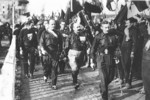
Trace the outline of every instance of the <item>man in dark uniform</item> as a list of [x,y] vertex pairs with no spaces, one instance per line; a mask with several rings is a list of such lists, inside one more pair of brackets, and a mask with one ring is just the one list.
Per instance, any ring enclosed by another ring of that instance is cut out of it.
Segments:
[[9,38],[9,42],[11,45],[12,37],[12,28],[11,28],[9,23],[6,23],[5,26],[5,33],[8,37]]
[[116,41],[117,43],[116,35],[109,33],[108,34],[109,26],[109,22],[104,20],[101,24],[101,26],[102,32],[98,34],[96,35],[98,36],[95,36],[91,50],[91,66],[95,66],[94,62],[94,58],[96,58],[97,67],[99,68],[99,76],[101,81],[100,84],[100,92],[102,96],[102,99],[104,100],[108,100],[108,87],[109,83],[113,80],[115,72],[115,66],[114,53],[117,46],[117,45]]
[[145,95],[145,100],[150,100],[150,76],[149,78],[150,72],[150,22],[148,22],[147,29],[147,34],[143,34],[144,36],[144,46],[143,50],[142,65],[142,76],[144,88],[146,96]]
[[136,29],[131,22],[132,22],[132,19],[130,19],[126,21],[126,28],[124,29],[124,33],[123,40],[121,45],[122,59],[121,57],[122,62],[122,66],[124,71],[125,79],[125,85],[124,89],[130,89],[132,85],[131,83],[132,81],[132,74],[133,60],[135,59],[133,59],[135,51],[135,46],[136,38],[135,36],[137,32],[136,33]]
[[66,40],[69,35],[69,29],[67,29],[66,24],[64,20],[61,20],[60,23],[60,29],[59,30],[62,36],[62,42],[63,40],[62,47],[63,51],[62,49],[62,53],[61,57],[62,55],[61,59],[62,58],[59,62],[59,72],[62,73],[64,72],[66,64],[65,60],[67,60],[63,58],[67,58],[64,56],[66,56],[65,45]]
[[71,33],[70,34],[68,38],[67,37],[66,47],[64,48],[68,49],[68,54],[69,64],[71,68],[72,72],[73,84],[75,89],[78,89],[79,85],[77,78],[78,79],[79,70],[82,65],[83,61],[83,54],[85,47],[86,49],[86,43],[85,45],[86,38],[81,36],[82,35],[81,30],[82,29],[81,26],[82,28],[81,24],[77,23],[74,23],[73,26],[73,32]]
[[[32,23],[31,21],[28,21],[25,26],[21,31],[19,35],[20,49],[20,51],[23,55],[23,60],[24,72],[26,77],[30,77],[33,78],[33,74],[35,67],[35,55],[37,51],[37,43],[38,45],[37,41],[37,37],[34,30],[31,29]],[[30,73],[28,73],[28,71],[30,68]]]
[[56,27],[56,21],[54,19],[50,19],[49,24],[46,30],[46,31],[43,32],[40,39],[40,43],[41,51],[43,56],[44,72],[44,80],[47,81],[47,78],[51,76],[52,80],[52,89],[57,89],[56,85],[57,81],[57,74],[58,66],[59,56],[62,50],[62,38],[59,32],[55,29]]
[[39,21],[37,24],[37,28],[38,30],[37,34],[38,46],[38,53],[39,51],[38,56],[38,60],[37,58],[38,62],[40,60],[42,62],[42,66],[43,66],[42,57],[41,51],[40,48],[40,40],[42,33],[46,30],[44,24],[43,26],[43,21]]

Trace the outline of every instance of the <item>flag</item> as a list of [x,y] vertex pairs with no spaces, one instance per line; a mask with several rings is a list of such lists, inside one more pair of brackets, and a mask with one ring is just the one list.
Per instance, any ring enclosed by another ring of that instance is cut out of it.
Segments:
[[110,11],[114,11],[113,10],[111,6],[111,3],[115,0],[107,0],[106,6]]
[[126,4],[124,7],[122,7],[115,19],[114,18],[115,23],[121,23],[125,20],[127,19],[127,15],[128,9]]
[[91,12],[96,13],[101,13],[103,9],[102,6],[103,5],[99,2],[100,3],[96,2],[94,3],[96,4],[92,4],[88,2],[86,2],[85,1],[84,6],[85,11],[87,11],[91,13]]
[[136,4],[131,4],[130,8],[129,6],[128,9],[127,18],[130,18],[140,13],[139,12],[139,11],[135,5]]
[[75,15],[81,10],[84,8],[80,5],[79,1],[75,0],[71,0],[70,3],[70,7],[68,7],[65,15],[65,18],[64,18],[66,22],[66,24],[69,24],[70,23],[70,19]]
[[63,10],[61,8],[60,19],[63,19],[64,21],[65,14]]
[[145,0],[141,1],[132,1],[136,6],[137,8],[140,12],[148,8],[147,4]]
[[21,15],[28,17],[30,16],[30,12],[27,12]]

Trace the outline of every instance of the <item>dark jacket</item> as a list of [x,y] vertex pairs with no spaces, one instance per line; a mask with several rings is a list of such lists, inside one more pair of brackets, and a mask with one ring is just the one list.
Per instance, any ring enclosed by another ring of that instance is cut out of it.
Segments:
[[96,35],[93,42],[91,49],[91,58],[94,59],[96,55],[96,54],[100,54],[100,53],[104,54],[104,50],[107,49],[108,49],[108,53],[113,55],[116,49],[117,45],[117,38],[116,34],[112,33],[105,34],[101,33],[100,33]]
[[136,42],[137,36],[136,38],[137,34],[137,28],[133,26],[132,25],[129,29],[129,34],[130,40],[128,41],[126,41],[126,35],[124,34],[122,43],[122,47],[126,46],[127,42],[130,46],[131,44],[131,52],[135,52]]
[[[19,44],[21,48],[22,46],[22,49],[34,47],[35,48],[37,48],[37,43],[38,45],[37,38],[37,37],[34,30],[30,29],[22,29],[19,35]],[[28,34],[32,34],[32,39],[30,40],[29,41]]]
[[57,31],[56,30],[54,31],[57,35],[59,37],[56,37],[51,33],[45,30],[42,34],[40,40],[40,45],[43,49],[47,51],[47,52],[52,58],[56,58],[56,56],[57,56],[61,53],[62,49],[62,38],[61,34]]
[[41,27],[38,31],[37,36],[38,43],[40,43],[40,39],[43,32],[44,30],[45,32],[45,27]]
[[64,48],[68,49],[66,48],[71,49],[72,49],[76,50],[81,51],[85,49],[86,49],[86,42],[81,42],[80,40],[80,36],[83,36],[80,34],[78,35],[74,33],[70,33],[70,34],[66,41],[66,47]]

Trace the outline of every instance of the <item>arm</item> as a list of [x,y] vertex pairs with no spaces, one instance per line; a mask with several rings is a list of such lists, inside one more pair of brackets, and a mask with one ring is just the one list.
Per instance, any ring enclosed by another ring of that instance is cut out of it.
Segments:
[[91,53],[91,59],[93,60],[95,57],[95,52],[97,51],[98,45],[98,39],[100,38],[97,38],[97,35],[94,39],[93,43],[92,44],[91,51],[90,55]]
[[44,32],[46,31],[44,31],[41,36],[40,38],[40,42],[39,43],[42,54],[45,55],[47,53],[45,49],[44,50],[45,44],[45,39]]

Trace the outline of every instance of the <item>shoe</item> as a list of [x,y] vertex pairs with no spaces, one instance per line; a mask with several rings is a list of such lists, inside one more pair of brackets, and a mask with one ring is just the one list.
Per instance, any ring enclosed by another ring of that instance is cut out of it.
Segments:
[[58,89],[57,88],[57,87],[58,86],[54,85],[50,87],[54,90]]
[[76,83],[74,86],[75,89],[78,89],[80,85],[79,83]]
[[32,79],[33,78],[33,74],[29,73],[29,77]]
[[126,84],[124,88],[123,89],[123,90],[130,89],[133,87],[129,84]]
[[25,74],[25,78],[29,78],[28,74]]
[[44,81],[47,82],[47,78],[48,77],[44,76]]
[[141,94],[145,94],[145,91],[144,86],[143,88],[139,90],[140,95]]

